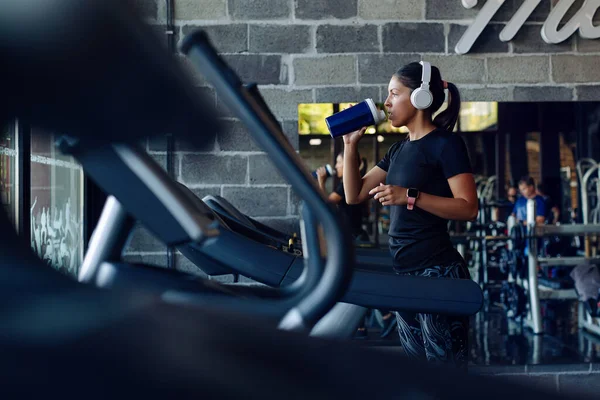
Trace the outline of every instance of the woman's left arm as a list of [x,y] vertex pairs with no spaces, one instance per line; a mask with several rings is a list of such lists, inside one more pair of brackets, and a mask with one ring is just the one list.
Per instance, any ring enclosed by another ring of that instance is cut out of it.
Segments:
[[472,174],[468,173],[463,173],[447,179],[454,198],[448,198],[436,196],[425,193],[421,193],[415,203],[416,206],[430,213],[442,218],[450,220],[467,220],[471,221],[476,219],[478,214],[478,201],[475,182]]
[[[449,198],[437,196],[421,192],[415,203],[415,206],[444,219],[455,220],[475,220],[478,213],[478,202],[475,182],[472,173],[462,173],[449,178],[448,182],[454,198]],[[407,202],[406,189],[399,186],[381,184],[369,193],[383,205],[406,206]]]

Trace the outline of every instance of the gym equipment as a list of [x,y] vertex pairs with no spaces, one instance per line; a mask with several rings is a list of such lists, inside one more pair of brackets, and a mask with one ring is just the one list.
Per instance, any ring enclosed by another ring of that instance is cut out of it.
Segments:
[[[252,122],[250,116],[240,108],[240,104],[236,102],[232,92],[243,91],[243,86],[235,74],[218,55],[203,31],[199,30],[188,35],[182,43],[182,50],[213,84],[218,92],[223,92],[223,98],[230,102],[228,105],[231,110],[238,110],[240,119]],[[351,288],[344,297],[344,301],[376,308],[394,309],[398,302],[393,300],[398,299],[397,288],[387,291],[385,281],[398,281],[399,275],[389,274],[376,280],[367,278],[369,271],[359,268],[353,273],[362,275],[352,280]],[[469,309],[469,313],[480,307],[481,296],[480,289],[469,280],[431,280],[424,278],[430,284],[443,286],[450,285],[464,285],[464,290],[461,290],[462,298],[449,298],[445,301],[448,313],[462,313],[460,309],[464,307]],[[419,311],[431,313],[434,306],[439,312],[440,302],[442,294],[442,290],[412,291],[407,287],[402,296],[403,309],[408,306],[412,310],[419,308],[422,301],[429,303],[424,297],[423,293],[430,295],[435,292],[435,299],[430,299],[432,303]],[[277,274],[276,267],[280,272],[282,285],[290,284],[300,276],[301,270],[299,263],[293,263],[288,271],[282,270],[280,266],[267,266],[271,275]],[[371,304],[381,297],[383,292],[386,297],[385,304]],[[418,301],[410,305],[408,300],[414,293]],[[447,286],[443,291],[450,296],[455,291]],[[279,138],[289,146],[283,134],[279,130]],[[240,271],[239,262],[235,270],[244,276],[250,276]],[[254,269],[258,267],[265,268],[264,262],[260,266],[256,265]],[[310,181],[313,186],[315,181]],[[220,253],[216,250],[213,254]],[[353,292],[352,287],[357,288]],[[432,305],[437,302],[436,306]]]
[[[69,389],[74,393],[89,393],[102,398],[127,395],[196,398],[200,394],[215,398],[280,398],[283,392],[299,398],[365,397],[374,393],[383,397],[393,397],[400,390],[404,396],[446,398],[453,396],[481,398],[492,388],[491,398],[505,398],[519,394],[536,395],[537,391],[430,366],[417,365],[395,354],[382,354],[328,341],[309,340],[301,336],[268,328],[253,320],[248,322],[241,314],[169,306],[156,296],[130,288],[126,291],[101,291],[89,286],[79,284],[45,266],[32,252],[27,243],[18,237],[4,211],[0,209],[0,225],[3,235],[0,245],[0,291],[3,332],[0,345],[2,351],[3,393],[12,397],[36,397],[65,392],[65,376],[69,377]],[[47,33],[46,40],[53,42],[57,36],[79,22],[96,28],[93,32],[75,39],[87,44],[92,54],[104,54],[99,38],[104,33],[120,33],[119,40],[135,46],[144,44],[139,38],[141,21],[126,11],[126,2],[107,0],[98,1],[6,0],[0,6],[0,15],[22,28],[9,36],[13,44],[18,37],[32,35],[35,30]],[[16,52],[36,54],[36,60],[23,60],[22,70],[15,70],[16,75],[0,74],[2,88],[11,88],[0,101],[6,119],[15,117],[14,110],[4,106],[15,100],[22,109],[37,102],[36,98],[19,98],[7,81],[25,82],[34,61],[47,65],[52,61],[53,52],[44,53],[44,42],[32,47],[0,47],[2,59],[11,59]],[[73,123],[71,109],[54,109],[50,102],[46,106],[56,112],[47,119],[45,126],[52,130]],[[101,85],[118,100],[121,82],[106,78]],[[36,24],[21,24],[23,18],[12,10],[39,15]],[[53,94],[56,99],[77,88],[78,81],[62,81],[70,87]],[[158,67],[151,79],[168,82],[168,71]],[[74,140],[89,138],[83,125],[81,133],[75,128],[69,132]],[[146,56],[158,59],[166,56],[152,46],[146,48]],[[143,100],[150,102],[162,91],[157,89],[145,93]],[[81,106],[97,110],[99,106],[91,96]],[[107,7],[97,20],[87,9]],[[135,127],[135,115],[130,121],[123,112],[120,123]],[[396,382],[393,386],[373,387],[380,379]],[[61,41],[57,51],[68,53],[70,43]],[[0,27],[0,43],[10,41]],[[73,69],[83,60],[72,57]],[[156,62],[139,71],[141,76]],[[46,78],[52,80],[57,71],[53,70]],[[38,103],[37,111],[43,115],[44,108]],[[132,139],[122,132],[121,141]],[[256,363],[257,351],[261,356],[261,363]],[[39,95],[49,95],[41,89]]]

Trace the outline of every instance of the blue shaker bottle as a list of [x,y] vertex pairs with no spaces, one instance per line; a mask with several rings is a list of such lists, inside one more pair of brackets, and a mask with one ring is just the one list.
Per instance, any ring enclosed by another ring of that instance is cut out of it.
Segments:
[[385,120],[386,116],[384,110],[378,110],[373,100],[369,98],[359,103],[354,106],[339,112],[330,116],[325,119],[331,136],[335,138],[357,130],[365,126],[377,125]]
[[[333,176],[335,172],[333,167],[329,164],[325,164],[327,165],[324,165],[326,172],[327,177],[329,177]],[[311,173],[314,178],[317,179],[318,176],[317,175],[316,170]]]

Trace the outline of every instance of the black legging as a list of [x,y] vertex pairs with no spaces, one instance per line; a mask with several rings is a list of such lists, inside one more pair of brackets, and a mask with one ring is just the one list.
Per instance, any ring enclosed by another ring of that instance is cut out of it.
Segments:
[[[466,370],[468,361],[468,343],[469,317],[461,317],[436,314],[431,314],[404,312],[397,312],[396,316],[400,340],[407,356],[424,361],[447,364]],[[448,264],[431,267],[416,271],[405,273],[407,275],[423,276],[435,278],[470,279],[468,268],[463,261],[455,261]]]

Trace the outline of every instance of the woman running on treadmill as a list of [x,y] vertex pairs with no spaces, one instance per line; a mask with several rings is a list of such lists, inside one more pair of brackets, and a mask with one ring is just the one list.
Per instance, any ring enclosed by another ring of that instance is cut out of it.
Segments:
[[[380,162],[361,178],[355,162],[358,144],[367,127],[344,136],[344,182],[346,201],[351,204],[361,203],[371,196],[385,206],[390,206],[389,246],[395,271],[399,274],[405,274],[441,278],[470,279],[466,263],[452,245],[447,230],[447,220],[474,220],[478,212],[478,203],[475,184],[466,147],[462,139],[452,132],[459,116],[460,96],[456,85],[442,80],[439,69],[426,62],[405,64],[390,79],[385,104],[391,125],[395,127],[407,126],[409,133],[406,139],[394,144]],[[421,360],[452,365],[466,370],[468,358],[468,318],[441,315],[398,312],[396,316],[400,340],[407,355]],[[448,107],[433,119],[433,115],[443,104],[448,89]]]

